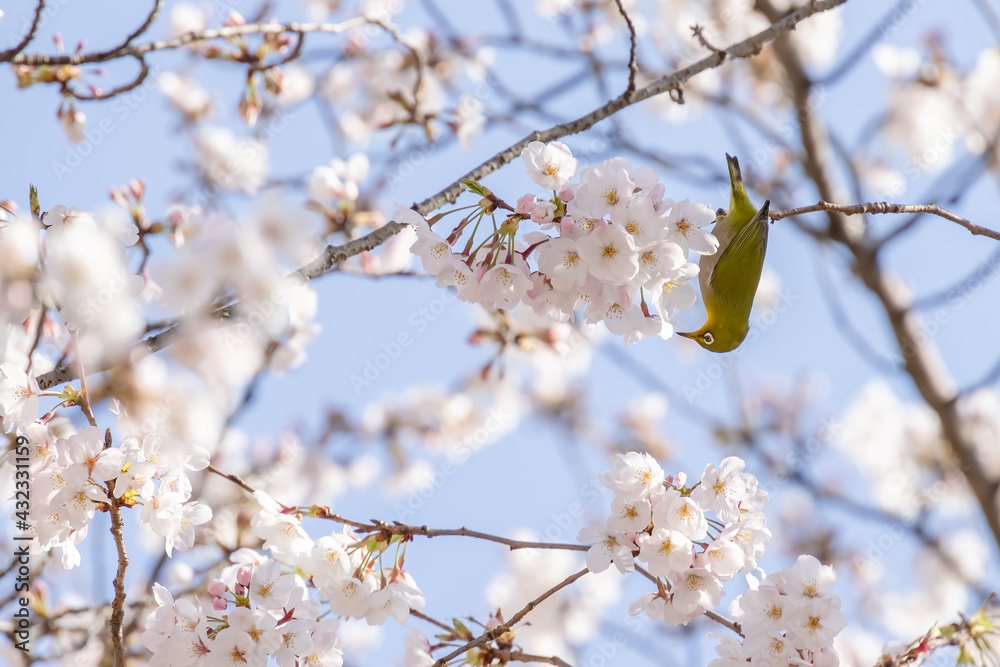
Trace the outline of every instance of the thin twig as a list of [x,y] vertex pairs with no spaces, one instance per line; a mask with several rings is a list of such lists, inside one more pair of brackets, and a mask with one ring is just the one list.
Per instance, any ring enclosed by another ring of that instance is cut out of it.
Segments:
[[590,545],[515,540],[465,528],[451,529],[432,529],[425,526],[413,526],[396,522],[390,523],[374,520],[367,524],[351,520],[330,512],[327,508],[317,507],[311,508],[311,515],[317,518],[326,519],[352,526],[365,534],[379,532],[389,536],[401,535],[406,536],[421,536],[430,538],[445,536],[463,536],[501,544],[508,546],[511,550],[524,549],[549,549],[575,551],[586,551],[590,549]]
[[[743,637],[741,625],[724,616],[712,610],[706,610],[705,616],[718,623],[737,634]],[[663,586],[657,577],[644,568],[636,564],[634,570],[659,586]]]
[[423,84],[427,67],[426,56],[422,50],[403,36],[395,25],[378,18],[367,17],[366,20],[371,24],[380,26],[386,31],[400,44],[409,50],[415,61],[416,77],[413,92],[413,101],[414,105],[411,111],[412,119],[415,123],[422,124],[425,119],[418,113],[423,91]]
[[[142,357],[160,350],[173,343],[180,333],[178,323],[174,326],[142,340],[134,345],[131,351],[134,355],[132,359],[136,361]],[[68,364],[59,364],[57,367],[37,378],[40,387],[42,390],[80,378],[79,370]],[[90,372],[94,373],[110,370],[110,365]],[[216,316],[224,320],[228,315],[215,312]]]
[[253,494],[257,491],[238,476],[232,473],[225,473],[219,470],[211,464],[207,466],[206,470],[224,478],[232,482],[249,493]]
[[30,373],[32,368],[34,355],[40,343],[44,329],[45,320],[48,308],[44,305],[40,305],[39,315],[37,320],[35,333],[33,341],[27,357],[27,364],[26,373]]
[[694,24],[691,28],[693,34],[697,39],[701,45],[711,52],[725,56],[725,52],[708,41],[704,34],[704,27],[698,24]]
[[140,66],[140,71],[132,81],[117,87],[107,92],[96,92],[90,95],[86,95],[78,93],[69,86],[65,88],[74,98],[80,101],[103,101],[131,91],[143,83],[149,77],[150,69],[142,56],[136,56]]
[[636,79],[638,71],[637,60],[637,37],[635,27],[630,17],[623,4],[623,0],[615,0],[617,6],[627,26],[629,33],[630,44],[629,65],[628,63],[629,77],[628,84],[625,93],[626,96],[631,96],[636,89]]
[[304,33],[317,32],[338,34],[352,28],[367,24],[369,20],[363,17],[356,17],[340,23],[312,22],[304,23],[300,22],[278,23],[262,22],[208,29],[184,34],[172,39],[163,40],[117,47],[103,51],[79,54],[57,55],[28,55],[20,54],[12,58],[11,62],[16,65],[40,66],[47,65],[75,65],[106,62],[125,57],[137,57],[151,52],[176,49],[195,43],[258,34]]
[[416,609],[410,609],[410,614],[434,625],[448,632],[454,632],[456,629]]
[[515,9],[509,0],[497,0],[497,4],[500,11],[503,16],[508,28],[508,33],[512,35],[520,35],[525,32]]
[[335,265],[363,252],[372,250],[408,226],[403,223],[393,221],[360,238],[356,239],[340,246],[327,246],[318,258],[291,274],[304,282],[309,281],[322,275],[331,269]]
[[0,52],[0,63],[10,61],[24,50],[36,36],[40,23],[41,17],[45,7],[46,0],[38,0],[33,19],[28,31],[19,43],[10,49]]
[[451,660],[463,654],[469,650],[491,641],[504,634],[536,607],[560,590],[570,585],[585,575],[589,572],[588,568],[583,568],[546,591],[529,603],[506,622],[488,631],[447,655],[439,659],[434,663],[433,667],[443,667]]
[[704,613],[706,617],[722,625],[742,637],[744,636],[741,625],[724,616],[712,610],[708,610]]
[[518,649],[505,649],[492,652],[492,656],[500,661],[500,665],[509,662],[534,662],[555,665],[558,667],[571,667],[571,665],[557,656],[543,656],[526,653]]
[[146,32],[152,25],[158,16],[164,3],[164,0],[155,0],[152,7],[144,22],[131,33],[126,38],[123,42],[113,49],[120,49],[128,47],[136,39]]
[[[463,536],[506,545],[512,550],[521,549],[550,549],[574,551],[586,551],[590,549],[589,545],[519,541],[464,528],[454,529],[431,529],[426,526],[410,526],[398,522],[388,523],[374,519],[369,523],[352,520],[331,512],[326,507],[314,506],[309,508],[309,514],[315,518],[330,520],[352,527],[363,533],[382,533],[388,536],[402,535],[407,536],[421,536],[430,538],[444,536]],[[235,474],[225,473],[210,465],[205,469],[229,480],[252,495],[256,490]]]
[[305,33],[301,32],[296,32],[297,42],[288,55],[277,61],[265,65],[257,64],[250,67],[250,72],[264,72],[289,63],[299,58],[303,49],[305,40]]
[[82,357],[79,349],[78,332],[74,330],[70,332],[73,348],[73,353],[76,359],[77,371],[81,381],[81,389],[79,397],[79,403],[90,425],[96,427],[97,423],[91,406],[90,399]]
[[953,222],[965,228],[973,235],[982,235],[1000,241],[1000,232],[977,225],[958,215],[933,204],[922,205],[918,204],[899,204],[884,202],[872,202],[860,204],[844,205],[833,204],[825,201],[820,201],[816,204],[782,211],[769,212],[769,216],[774,220],[816,211],[836,212],[848,215],[875,214],[928,213]]
[[[320,276],[337,264],[363,252],[372,250],[407,226],[398,222],[391,222],[365,236],[351,241],[340,246],[327,246],[319,258],[289,275],[289,277],[304,283]],[[158,322],[156,327],[169,326],[170,327],[144,339],[133,346],[131,359],[135,360],[163,349],[177,340],[181,332],[181,323]],[[54,369],[37,378],[40,388],[45,389],[70,381],[79,377],[76,370],[69,365],[61,364]],[[236,316],[239,304],[235,303],[210,312],[212,316],[220,320],[228,320]],[[111,367],[106,367],[92,372],[103,372]]]
[[724,60],[748,58],[758,53],[763,45],[790,31],[801,21],[813,15],[843,4],[848,0],[817,0],[802,6],[776,21],[769,27],[745,40],[663,77],[638,90],[628,98],[621,96],[575,120],[533,133],[487,160],[436,194],[419,203],[415,208],[418,213],[426,214],[454,201],[465,188],[461,181],[468,180],[478,181],[519,156],[524,147],[533,141],[547,142],[584,131],[605,118],[630,105],[671,90],[679,90],[688,80],[704,71],[718,67]]

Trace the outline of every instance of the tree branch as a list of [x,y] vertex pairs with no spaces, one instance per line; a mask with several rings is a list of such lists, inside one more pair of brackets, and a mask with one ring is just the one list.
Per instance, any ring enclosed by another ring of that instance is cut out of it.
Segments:
[[[327,246],[317,259],[289,275],[304,283],[322,275],[337,264],[363,252],[372,250],[407,226],[398,222],[390,222],[385,225],[360,238],[351,241],[340,246]],[[135,360],[160,350],[175,342],[180,333],[180,323],[161,323],[170,327],[133,345],[133,359]],[[69,364],[63,364],[37,378],[39,385],[43,390],[79,378],[78,374]],[[238,311],[238,303],[211,311],[213,316],[221,320],[232,319]],[[101,372],[111,369],[106,367],[91,372]]]
[[[308,507],[308,515],[315,518],[324,519],[350,526],[365,534],[382,533],[388,538],[392,536],[422,536],[430,538],[444,536],[461,536],[474,538],[506,545],[512,550],[521,549],[551,549],[575,551],[586,551],[590,549],[590,545],[519,541],[464,528],[454,529],[431,529],[426,526],[412,526],[396,522],[389,523],[374,519],[369,523],[352,520],[331,512],[328,507],[317,505]],[[232,482],[252,495],[256,490],[235,474],[222,472],[210,464],[207,470]],[[289,508],[276,500],[285,510]]]
[[126,596],[124,579],[129,560],[125,550],[120,500],[113,496],[113,486],[109,486],[111,527],[118,555],[118,565],[116,575],[113,581],[115,595],[112,604],[112,612],[109,625],[111,634],[114,657],[115,667],[125,667],[123,640],[124,607]]
[[45,7],[46,0],[38,0],[34,16],[28,31],[19,43],[10,49],[0,52],[0,63],[10,61],[24,50],[34,38],[40,25],[40,20]]
[[416,74],[413,91],[413,108],[410,113],[414,123],[422,124],[427,120],[421,116],[417,117],[422,95],[423,82],[426,76],[427,61],[426,56],[422,50],[404,37],[395,25],[381,19],[369,17],[368,22],[381,27],[391,35],[395,41],[402,45],[410,52],[414,59]]
[[408,226],[403,223],[392,221],[364,236],[340,246],[327,246],[318,258],[296,271],[292,275],[306,282],[322,275],[331,269],[335,265],[363,252],[372,250]]
[[979,503],[997,545],[1000,546],[1000,505],[998,501],[1000,481],[990,478],[977,459],[974,446],[963,429],[957,407],[958,395],[954,388],[954,382],[941,361],[937,348],[921,331],[917,319],[907,302],[881,270],[875,255],[852,247],[855,256],[857,272],[866,286],[876,295],[885,310],[901,351],[906,369],[924,400],[937,414],[941,423],[942,433],[958,460],[962,471]]
[[713,621],[722,625],[741,637],[744,637],[742,630],[741,624],[737,623],[726,617],[712,610],[707,610],[704,615]]
[[76,99],[80,101],[100,101],[107,100],[135,89],[145,81],[150,73],[150,69],[143,57],[137,57],[140,67],[140,71],[132,81],[117,87],[106,93],[102,92],[95,92],[90,95],[84,95],[73,90],[71,86],[67,85],[66,90]]
[[624,96],[631,96],[634,92],[636,88],[636,78],[638,70],[637,61],[637,39],[635,27],[621,0],[615,0],[618,8],[628,28],[630,43],[630,51],[628,68],[629,72],[628,84]]
[[253,494],[257,491],[238,476],[232,473],[226,473],[221,471],[212,465],[211,464],[207,466],[206,470],[230,481],[249,493]]
[[570,585],[588,573],[589,569],[585,568],[568,577],[561,582],[552,587],[530,602],[513,616],[510,620],[488,631],[447,655],[439,659],[434,663],[433,667],[443,667],[451,660],[463,654],[469,650],[475,648],[493,640],[509,631],[513,626],[540,604],[560,590]]
[[75,65],[106,62],[125,57],[138,57],[151,52],[176,49],[194,43],[257,34],[270,34],[319,32],[337,34],[370,22],[366,17],[357,17],[340,23],[312,22],[304,23],[300,22],[278,23],[260,22],[202,30],[184,34],[172,39],[149,42],[136,45],[126,42],[109,50],[82,54],[52,55],[29,55],[19,54],[8,59],[15,65],[39,66],[50,65]]
[[463,536],[503,544],[512,550],[523,549],[550,549],[576,551],[588,551],[591,545],[538,542],[515,540],[465,528],[451,529],[431,529],[426,526],[412,526],[396,522],[388,523],[373,519],[371,523],[367,524],[351,520],[330,512],[326,507],[315,506],[310,509],[310,515],[317,518],[326,519],[351,526],[364,533],[382,533],[387,537],[398,535],[431,537],[450,536]]
[[956,223],[969,231],[972,235],[982,235],[1000,241],[1000,232],[977,225],[962,217],[933,204],[924,205],[916,204],[897,204],[885,202],[873,202],[849,205],[839,205],[820,200],[817,204],[786,210],[770,212],[771,219],[776,220],[806,213],[819,211],[836,212],[848,215],[875,214],[928,213]]
[[138,28],[128,35],[123,42],[111,50],[116,50],[126,48],[136,39],[145,33],[151,26],[158,16],[164,3],[163,0],[155,0],[152,7],[144,22]]
[[[148,337],[134,345],[131,351],[136,355],[133,359],[137,360],[142,357],[160,350],[173,343],[179,333],[180,324],[175,324],[170,328]],[[45,389],[80,378],[80,374],[69,364],[62,364],[37,378],[40,388]],[[221,318],[230,317],[230,308],[215,311],[216,315]],[[103,368],[91,371],[91,374],[110,370],[110,365]],[[219,314],[223,311],[228,314]]]
[[571,667],[571,665],[557,656],[544,656],[529,654],[517,649],[504,649],[499,651],[494,651],[493,656],[501,661],[501,665],[507,662],[534,662],[555,665],[558,667]]
[[716,54],[724,54],[724,52],[710,43],[704,34],[704,29],[700,24],[691,25],[692,35],[698,40],[700,44],[708,50]]

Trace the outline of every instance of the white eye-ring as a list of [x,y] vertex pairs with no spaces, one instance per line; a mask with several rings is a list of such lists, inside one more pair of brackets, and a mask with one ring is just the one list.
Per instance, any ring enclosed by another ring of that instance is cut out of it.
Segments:
[[714,337],[712,333],[708,332],[706,332],[703,336],[703,340],[706,344],[710,345],[714,343]]

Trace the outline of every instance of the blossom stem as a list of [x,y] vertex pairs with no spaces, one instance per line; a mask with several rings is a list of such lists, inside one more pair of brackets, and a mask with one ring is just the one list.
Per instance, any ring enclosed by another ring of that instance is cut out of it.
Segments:
[[709,610],[704,613],[706,617],[722,625],[742,637],[744,637],[742,630],[741,625],[724,616],[712,610]]
[[589,572],[588,568],[583,568],[549,589],[531,601],[506,622],[486,632],[433,663],[433,667],[442,667],[451,660],[465,653],[469,650],[478,647],[503,635],[537,606],[560,590],[570,585],[585,575]]
[[70,332],[77,364],[79,376],[81,381],[80,405],[91,426],[97,427],[97,423],[92,410],[83,363],[79,348],[77,331]]

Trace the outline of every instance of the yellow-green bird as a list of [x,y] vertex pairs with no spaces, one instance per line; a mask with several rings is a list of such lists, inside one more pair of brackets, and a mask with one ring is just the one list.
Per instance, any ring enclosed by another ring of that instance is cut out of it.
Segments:
[[719,241],[719,249],[713,255],[703,255],[700,261],[699,283],[707,313],[707,320],[704,326],[695,332],[678,333],[682,336],[693,339],[706,349],[715,352],[727,352],[735,349],[743,342],[749,330],[749,319],[754,298],[760,279],[767,245],[769,200],[757,211],[749,200],[743,184],[738,159],[726,154],[731,182],[731,198],[729,210],[717,217],[713,233]]

